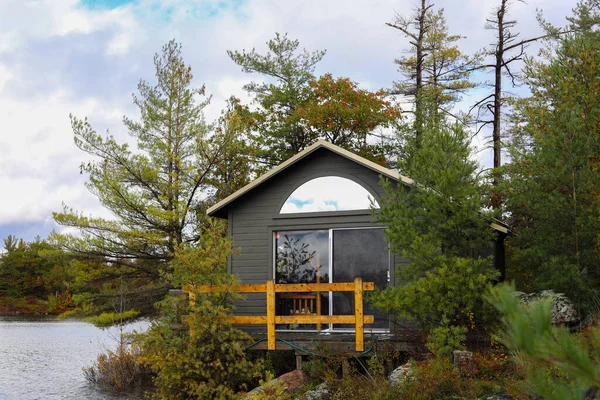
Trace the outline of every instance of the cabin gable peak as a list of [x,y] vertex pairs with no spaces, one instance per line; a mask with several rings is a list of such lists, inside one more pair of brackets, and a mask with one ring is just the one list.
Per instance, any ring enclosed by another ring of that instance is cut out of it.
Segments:
[[214,205],[207,210],[207,215],[222,218],[227,218],[227,207],[232,203],[245,195],[285,170],[291,167],[311,154],[320,149],[324,149],[352,161],[396,182],[401,182],[411,186],[413,182],[410,178],[403,176],[396,171],[382,166],[376,163],[331,143],[324,140],[319,140],[302,151],[257,178],[248,184]]

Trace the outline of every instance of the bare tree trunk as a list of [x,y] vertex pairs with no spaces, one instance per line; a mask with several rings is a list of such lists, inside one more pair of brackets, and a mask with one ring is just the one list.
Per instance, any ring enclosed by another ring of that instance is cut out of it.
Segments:
[[[516,20],[507,20],[509,0],[500,0],[500,4],[495,11],[492,18],[487,20],[486,29],[496,30],[497,40],[493,47],[484,52],[489,56],[493,58],[493,62],[475,67],[474,70],[493,70],[494,74],[493,92],[475,104],[471,110],[478,108],[476,122],[480,124],[477,132],[488,125],[492,124],[493,169],[492,174],[494,187],[499,184],[499,169],[502,164],[501,153],[502,149],[501,136],[501,125],[503,94],[503,74],[507,75],[511,80],[513,86],[517,85],[518,75],[511,70],[511,64],[522,59],[525,53],[525,49],[527,44],[549,36],[547,35],[541,36],[516,42],[518,35],[511,31],[516,25]],[[494,189],[490,203],[493,208],[500,208],[501,204],[496,191]],[[482,113],[492,113],[492,119],[481,119]],[[516,48],[518,52],[512,53]]]
[[[493,163],[494,172],[501,166],[501,141],[500,137],[501,127],[501,119],[502,73],[505,40],[504,33],[504,18],[506,10],[506,6],[507,0],[503,0],[497,12],[497,24],[498,36],[497,49],[495,55],[495,77],[494,92],[493,115],[493,152],[494,156]],[[495,186],[498,184],[496,175],[494,175],[493,182]]]
[[431,7],[426,7],[426,0],[421,0],[421,5],[418,17],[418,33],[416,41],[416,54],[417,58],[416,63],[416,83],[415,106],[415,119],[416,137],[415,135],[416,144],[419,148],[421,142],[423,127],[423,110],[422,97],[423,81],[422,77],[423,73],[423,61],[424,57],[423,40],[426,29],[425,22],[426,12]]
[[424,39],[428,29],[427,13],[433,6],[433,4],[428,4],[428,0],[421,0],[419,8],[409,17],[401,16],[397,15],[394,23],[385,23],[389,26],[399,30],[408,37],[416,55],[416,61],[414,65],[414,72],[415,86],[406,91],[401,93],[402,94],[414,96],[415,100],[415,141],[418,147],[420,145],[423,127],[423,75],[424,61],[426,54],[424,47]]

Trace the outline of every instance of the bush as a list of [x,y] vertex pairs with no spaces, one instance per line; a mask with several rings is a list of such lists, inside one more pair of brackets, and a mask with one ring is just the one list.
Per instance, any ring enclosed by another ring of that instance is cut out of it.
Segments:
[[467,329],[466,327],[458,326],[446,326],[439,327],[432,330],[428,337],[426,345],[427,349],[437,356],[442,357],[451,357],[454,350],[463,350],[466,337]]
[[[245,346],[251,342],[251,337],[242,331],[234,328],[227,320],[231,313],[234,302],[241,297],[236,293],[237,279],[226,272],[227,258],[232,254],[231,244],[227,239],[222,225],[208,225],[200,240],[200,248],[179,248],[172,263],[174,273],[170,277],[173,285],[188,288],[191,301],[183,297],[169,297],[162,302],[159,319],[155,320],[147,332],[137,338],[144,351],[140,361],[154,371],[157,375],[154,381],[156,387],[155,398],[166,399],[221,399],[236,398],[239,391],[248,390],[247,382],[255,382],[262,376],[262,363],[250,361],[246,356]],[[194,289],[199,285],[210,285],[215,289],[210,293],[202,293]]]
[[143,351],[140,361],[155,373],[154,383],[156,388],[154,399],[232,399],[237,397],[237,393],[248,389],[248,382],[255,382],[262,374],[261,362],[255,363],[247,359],[244,345],[250,342],[250,337],[244,332],[234,328],[224,319],[228,314],[223,308],[208,301],[204,301],[190,309],[185,298],[169,298],[162,303],[161,318],[153,323],[146,333],[138,337],[138,341],[142,347]]
[[124,391],[131,388],[137,383],[141,382],[144,376],[148,376],[150,371],[138,362],[141,352],[140,348],[122,340],[115,351],[109,350],[105,353],[99,355],[95,363],[91,366],[84,369],[84,375],[87,381],[105,390],[116,392]]
[[96,326],[102,328],[106,328],[112,326],[116,324],[122,324],[129,321],[133,320],[139,316],[139,312],[135,310],[126,310],[128,311],[119,312],[103,313],[97,316],[86,318],[85,321],[92,323]]
[[292,394],[288,392],[285,383],[282,381],[278,380],[273,383],[274,376],[271,372],[267,371],[266,375],[264,380],[260,379],[260,390],[256,393],[248,396],[248,400],[292,400],[293,398]]
[[429,360],[415,363],[416,369],[414,375],[414,379],[407,379],[400,388],[399,399],[427,400],[431,399],[459,397],[472,398],[469,394],[468,387],[458,371],[454,369],[450,360],[444,357],[440,358],[433,358]]

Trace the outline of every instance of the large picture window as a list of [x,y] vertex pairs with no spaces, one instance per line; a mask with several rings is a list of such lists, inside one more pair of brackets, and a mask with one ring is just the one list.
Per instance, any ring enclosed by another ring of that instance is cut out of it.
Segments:
[[[313,231],[283,231],[275,233],[275,279],[277,283],[314,283],[329,282],[329,230],[315,230]],[[277,312],[280,315],[308,314],[319,315],[327,315],[329,311],[329,293],[278,293],[276,298]],[[321,326],[309,325],[288,325],[286,326],[278,326],[279,329],[321,330]]]
[[[377,288],[384,289],[388,284],[390,276],[390,255],[387,244],[384,239],[384,228],[355,228],[351,229],[337,229],[275,232],[275,283],[306,283],[351,282],[357,277],[361,277],[364,282],[374,282]],[[319,315],[354,315],[354,302],[353,293],[338,292],[340,293],[322,292],[320,293],[278,293],[276,301],[278,315],[310,314]],[[389,317],[365,303],[364,315],[375,315],[375,324],[367,326],[364,329],[389,329]],[[277,328],[292,330],[353,329],[353,326],[344,326],[286,325]]]

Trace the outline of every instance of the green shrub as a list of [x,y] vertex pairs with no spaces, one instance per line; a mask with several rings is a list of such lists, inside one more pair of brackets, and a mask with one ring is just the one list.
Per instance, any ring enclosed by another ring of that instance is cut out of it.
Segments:
[[234,399],[237,393],[248,389],[248,382],[255,382],[262,374],[261,363],[249,361],[246,357],[245,346],[252,340],[246,333],[232,327],[226,320],[228,313],[224,308],[207,301],[203,301],[190,309],[185,298],[171,298],[165,300],[162,305],[161,318],[153,323],[146,333],[137,338],[144,352],[139,360],[157,374],[154,380],[156,391],[153,398],[162,399]]
[[279,380],[272,383],[274,376],[271,372],[267,372],[265,378],[260,380],[260,386],[261,390],[257,391],[259,392],[248,397],[248,400],[289,400],[293,399],[292,394],[288,392],[284,382]]
[[467,328],[462,326],[452,326],[444,325],[444,326],[433,329],[428,336],[426,346],[428,350],[438,357],[451,357],[454,350],[464,350],[465,346],[464,343],[466,338]]
[[458,371],[455,370],[450,360],[444,357],[440,358],[435,358],[425,361],[415,363],[416,367],[413,375],[415,379],[406,379],[399,389],[399,399],[423,400],[438,399],[443,399],[457,397],[472,398],[469,394],[468,386]]
[[[234,327],[226,320],[231,314],[234,302],[241,297],[236,293],[237,279],[226,271],[227,257],[232,254],[231,244],[227,239],[222,225],[209,225],[201,236],[199,248],[179,248],[172,263],[174,273],[170,277],[173,284],[188,289],[193,303],[184,297],[168,297],[161,303],[160,318],[153,321],[148,331],[137,339],[143,350],[140,361],[156,373],[154,398],[163,399],[228,399],[237,397],[237,393],[248,389],[248,382],[256,382],[262,375],[262,363],[249,360],[246,356],[245,346],[251,343],[251,336]],[[215,290],[210,293],[202,293],[195,290],[197,285],[211,285]]]
[[96,326],[101,328],[105,328],[113,326],[116,324],[121,324],[133,320],[139,316],[139,312],[135,310],[128,310],[121,312],[103,313],[97,316],[90,317],[85,319],[86,322],[92,323]]

